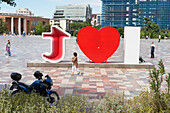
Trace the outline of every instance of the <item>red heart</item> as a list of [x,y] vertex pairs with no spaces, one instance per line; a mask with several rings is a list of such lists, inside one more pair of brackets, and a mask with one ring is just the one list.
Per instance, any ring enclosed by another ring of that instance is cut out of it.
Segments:
[[96,28],[88,26],[89,27],[85,27],[80,30],[77,36],[77,41],[80,48],[85,55],[91,60],[96,63],[101,63],[103,62],[113,55],[113,54],[117,49],[119,45],[120,41],[120,35],[118,31],[115,28],[111,27],[105,27],[99,30],[96,29]]

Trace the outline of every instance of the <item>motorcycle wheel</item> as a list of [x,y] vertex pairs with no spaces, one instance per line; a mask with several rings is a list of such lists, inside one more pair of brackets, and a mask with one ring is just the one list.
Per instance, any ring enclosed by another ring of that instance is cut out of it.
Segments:
[[58,100],[60,99],[58,94],[55,92],[53,92],[49,94],[49,98],[48,101],[50,104],[57,103]]

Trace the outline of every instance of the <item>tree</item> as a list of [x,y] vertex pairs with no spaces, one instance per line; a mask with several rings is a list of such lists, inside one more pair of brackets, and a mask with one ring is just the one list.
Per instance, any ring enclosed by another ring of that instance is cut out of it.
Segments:
[[74,30],[72,31],[77,30],[80,28],[81,28],[82,24],[81,26],[81,23],[71,23],[70,26],[71,30]]
[[170,31],[168,31],[166,35],[168,37],[170,37]]
[[154,21],[151,25],[152,30],[151,37],[154,38],[158,38],[158,37],[160,33],[160,29],[158,25],[158,23],[157,25]]
[[36,33],[37,35],[41,35],[43,31],[43,26],[42,22],[38,22],[38,24],[36,26]]
[[51,25],[47,24],[48,25],[44,25],[43,28],[43,32],[50,32],[51,30]]
[[10,5],[10,6],[14,6],[15,8],[16,5],[15,0],[0,0],[0,3],[4,2]]
[[2,34],[8,32],[8,29],[6,23],[2,21],[4,20],[0,19],[0,34]]
[[146,17],[141,20],[143,20],[143,24],[144,26],[149,24],[151,20],[152,19]]
[[92,19],[87,18],[86,22],[87,24],[91,24],[91,21]]
[[120,34],[120,37],[121,35],[123,39],[124,35],[124,28],[121,26],[120,25],[117,29]]
[[83,28],[87,26],[92,26],[90,21],[92,20],[89,19],[85,22],[75,23],[71,23],[70,25],[71,31],[74,31],[73,36],[77,36],[78,32]]
[[163,30],[160,35],[161,35],[161,38],[164,38],[166,35]]
[[158,36],[160,33],[160,29],[158,25],[159,24],[154,23],[156,22],[151,22],[151,19],[144,17],[146,18],[141,19],[143,20],[143,26],[141,30],[141,36],[148,36],[152,38],[158,38]]
[[145,36],[144,30],[143,32],[141,29],[140,37],[143,38],[143,36]]
[[102,28],[101,25],[99,25],[94,27],[99,30]]
[[151,19],[150,19],[146,17],[142,19],[143,21],[143,26],[142,30],[144,31],[146,37],[147,36],[148,36],[149,33],[147,33],[152,31],[151,26]]

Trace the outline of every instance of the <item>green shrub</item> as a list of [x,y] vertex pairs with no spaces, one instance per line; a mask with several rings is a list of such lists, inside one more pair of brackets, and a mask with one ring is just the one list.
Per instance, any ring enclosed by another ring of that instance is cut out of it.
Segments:
[[85,113],[89,112],[90,113],[92,109],[85,96],[68,95],[63,98],[54,106],[51,106],[51,108],[45,98],[35,93],[29,94],[27,94],[23,92],[21,92],[15,95],[11,95],[9,92],[9,89],[6,87],[2,88],[1,87],[0,96],[0,113],[81,113]]
[[[147,91],[143,91],[138,95],[140,96],[136,96],[131,99],[129,99],[127,103],[125,108],[126,110],[126,112],[135,113],[169,113],[170,111],[170,95],[166,94],[167,93],[162,93],[160,96],[160,98],[156,97],[154,93]],[[160,101],[160,103],[156,103],[158,102],[159,99]]]
[[60,113],[85,113],[89,111],[89,104],[85,96],[68,95],[67,95],[65,97],[61,98],[61,99],[57,105],[52,108],[52,112],[53,111]]
[[23,92],[21,92],[15,95],[11,95],[9,92],[9,89],[6,87],[5,87],[1,89],[0,94],[0,113],[11,113],[15,112],[22,113],[42,113],[42,112],[44,113],[48,111],[49,107],[48,103],[47,105],[46,98],[45,100],[42,96],[38,96],[40,95],[34,93],[30,94],[26,94]]
[[127,103],[126,108],[127,112],[142,113],[148,113],[146,112],[150,113],[154,113],[156,107],[154,103],[153,96],[153,94],[148,92],[149,91],[143,91],[138,95],[140,96],[136,96],[132,98],[134,99],[129,99]]
[[116,92],[114,95],[106,94],[106,95],[103,100],[100,100],[97,104],[95,108],[95,112],[98,113],[121,113],[123,110],[125,100],[124,97],[124,93],[120,93]]

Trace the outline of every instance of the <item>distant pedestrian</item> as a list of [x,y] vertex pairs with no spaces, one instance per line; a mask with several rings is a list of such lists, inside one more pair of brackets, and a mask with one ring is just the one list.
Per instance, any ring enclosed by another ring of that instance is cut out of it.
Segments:
[[155,48],[154,42],[152,42],[151,47],[151,58],[154,58],[154,54]]
[[148,39],[148,36],[146,36],[146,39]]
[[150,35],[148,39],[150,40],[151,39]]
[[23,31],[23,37],[25,37],[25,31]]
[[6,56],[11,56],[11,51],[10,50],[11,46],[10,41],[9,39],[8,42],[6,45],[6,52],[7,50]]
[[81,73],[78,68],[78,62],[77,53],[75,52],[73,53],[72,62],[73,62],[72,67],[72,76],[76,70],[77,71],[79,75],[80,73],[81,75]]
[[159,41],[158,41],[159,43],[161,39],[161,35],[159,35]]

